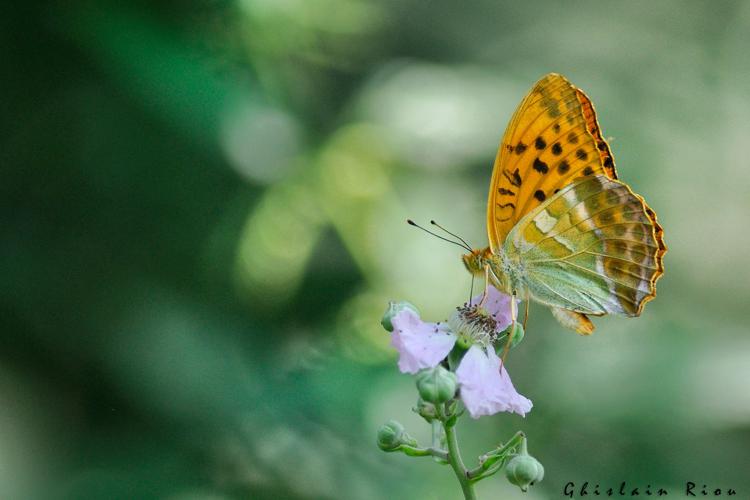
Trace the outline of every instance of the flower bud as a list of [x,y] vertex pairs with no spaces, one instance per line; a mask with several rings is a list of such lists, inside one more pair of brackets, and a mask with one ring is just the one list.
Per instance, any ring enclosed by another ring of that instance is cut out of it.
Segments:
[[392,318],[405,309],[409,309],[418,315],[419,313],[416,307],[410,303],[405,301],[397,302],[390,301],[386,310],[381,320],[381,324],[386,331],[392,332],[394,328],[392,324]]
[[413,410],[424,418],[427,422],[431,422],[438,417],[436,409],[434,404],[425,401],[420,397],[417,403],[417,407]]
[[439,365],[433,368],[421,371],[417,376],[417,388],[421,398],[425,401],[430,403],[437,404],[443,403],[452,399],[455,395],[458,386],[456,375]]
[[[513,326],[512,324],[502,332],[498,338],[498,342],[495,343],[495,349],[498,354],[504,350],[507,340]],[[510,348],[513,348],[517,345],[523,340],[525,332],[523,327],[521,323],[515,323],[515,329],[511,343]]]
[[458,408],[458,400],[454,399],[446,404],[446,408],[445,412],[447,419],[445,422],[446,426],[450,427],[454,427],[460,414],[457,410]]
[[384,451],[395,451],[404,441],[404,435],[405,437],[404,427],[398,422],[394,420],[391,420],[379,429],[377,435],[377,443],[379,448]]
[[531,456],[527,454],[519,454],[509,461],[505,468],[505,474],[510,483],[519,486],[522,491],[526,492],[529,486],[534,484],[542,480],[544,476],[544,469],[541,463]]

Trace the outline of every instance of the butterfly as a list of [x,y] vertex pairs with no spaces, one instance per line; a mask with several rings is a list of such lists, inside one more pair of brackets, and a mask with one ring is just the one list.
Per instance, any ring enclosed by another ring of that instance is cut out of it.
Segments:
[[523,100],[510,121],[495,159],[488,198],[487,217],[488,248],[473,250],[461,258],[472,275],[483,276],[497,288],[527,302],[532,300],[550,307],[554,317],[564,326],[586,336],[595,330],[589,316],[615,315],[639,316],[647,302],[656,296],[656,281],[664,274],[663,257],[667,249],[655,212],[626,184],[618,180],[612,153],[601,132],[593,105],[586,95],[561,75],[550,73],[537,82]]

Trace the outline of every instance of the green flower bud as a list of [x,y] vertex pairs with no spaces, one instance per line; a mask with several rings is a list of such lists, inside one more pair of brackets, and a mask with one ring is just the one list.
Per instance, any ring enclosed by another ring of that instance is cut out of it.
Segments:
[[522,491],[526,492],[529,486],[534,484],[542,480],[544,476],[544,469],[541,463],[531,456],[527,454],[520,454],[511,459],[505,468],[505,474],[510,483],[519,486]]
[[392,324],[392,318],[402,311],[408,309],[419,315],[419,313],[416,307],[410,303],[405,301],[397,302],[390,301],[386,310],[381,320],[381,324],[386,331],[392,332],[394,328]]
[[425,401],[430,403],[437,404],[443,403],[452,399],[455,395],[458,386],[456,375],[439,365],[433,368],[421,371],[417,376],[417,388],[421,398]]
[[434,404],[425,401],[420,397],[417,403],[417,407],[413,410],[424,418],[427,422],[431,422],[438,417],[436,409]]
[[391,420],[379,429],[377,435],[377,443],[379,448],[384,451],[395,451],[400,445],[404,443],[404,435],[405,437],[404,427],[398,422],[394,420]]
[[[498,354],[499,355],[504,349],[510,333],[513,325],[509,325],[498,337],[498,340],[495,344],[495,349]],[[516,323],[514,332],[510,347],[512,349],[522,341],[524,337],[525,332],[523,327],[521,323]]]
[[447,419],[445,423],[448,427],[452,427],[456,425],[457,420],[460,415],[457,411],[458,407],[458,401],[455,399],[447,403],[445,412],[447,417]]

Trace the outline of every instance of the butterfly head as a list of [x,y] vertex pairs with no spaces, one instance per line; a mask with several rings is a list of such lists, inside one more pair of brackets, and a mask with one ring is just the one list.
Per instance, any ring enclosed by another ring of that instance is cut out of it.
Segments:
[[489,247],[482,249],[473,249],[470,253],[462,255],[462,260],[466,268],[472,275],[479,276],[483,276],[485,272],[485,267],[489,264],[492,253]]
[[487,275],[489,282],[499,290],[509,293],[516,291],[519,285],[519,275],[502,253],[496,255],[489,247],[482,249],[473,249],[470,253],[462,255],[462,260],[469,273],[477,277],[484,278],[486,270],[488,270]]

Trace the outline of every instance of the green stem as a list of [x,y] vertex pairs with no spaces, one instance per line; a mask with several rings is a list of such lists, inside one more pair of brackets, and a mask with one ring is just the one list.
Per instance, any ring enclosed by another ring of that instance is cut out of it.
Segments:
[[[436,419],[431,421],[432,429],[432,448],[438,450],[443,450],[446,445],[445,440],[445,436],[441,422]],[[435,461],[439,463],[444,464],[448,463],[447,458],[447,453],[443,452],[445,456],[435,456]]]
[[467,472],[467,476],[473,483],[493,474],[503,466],[510,453],[520,446],[522,450],[525,450],[526,444],[525,434],[519,431],[504,445],[484,455],[479,466]]
[[445,432],[448,449],[448,460],[461,486],[465,500],[476,500],[476,496],[471,482],[467,474],[467,471],[460,455],[456,432],[454,426],[446,425],[445,420],[446,420],[442,410],[438,406],[438,412],[443,423],[443,427]]
[[400,451],[409,456],[416,457],[432,456],[446,463],[448,462],[449,458],[447,452],[441,449],[432,447],[428,448],[423,448],[407,445],[401,445],[400,447],[391,451]]

